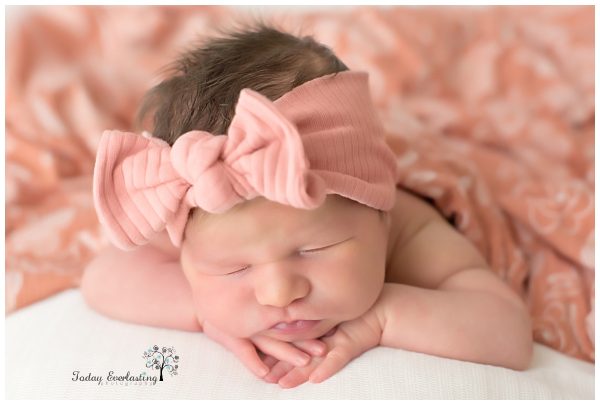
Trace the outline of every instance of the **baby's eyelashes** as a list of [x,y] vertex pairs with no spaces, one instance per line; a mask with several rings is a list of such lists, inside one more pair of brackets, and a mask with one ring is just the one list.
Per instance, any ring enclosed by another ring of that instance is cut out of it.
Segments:
[[321,247],[309,249],[299,250],[298,253],[303,255],[306,254],[316,253],[324,250],[341,244],[351,239],[353,239],[353,237],[351,237],[344,240],[331,244]]
[[226,275],[229,275],[240,274],[244,272],[250,268],[250,264],[239,269],[229,273],[226,273]]
[[[301,256],[305,256],[315,254],[322,250],[328,248],[327,247],[321,248],[306,250],[298,250],[297,255]],[[224,275],[237,275],[245,273],[251,266],[250,265],[246,265],[246,266],[240,268],[232,272],[229,272]]]
[[297,253],[299,255],[306,255],[315,253],[319,252],[328,248],[330,246],[325,246],[327,247],[316,248],[312,249],[298,250]]

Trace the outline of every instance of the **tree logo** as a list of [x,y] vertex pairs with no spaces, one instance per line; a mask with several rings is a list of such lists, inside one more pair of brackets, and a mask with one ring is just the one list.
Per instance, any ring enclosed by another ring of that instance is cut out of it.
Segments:
[[164,345],[160,351],[158,346],[154,344],[154,346],[144,351],[143,358],[146,359],[146,367],[160,370],[160,377],[159,381],[163,381],[163,370],[169,373],[173,376],[178,374],[178,367],[177,363],[179,362],[179,356],[174,354],[176,353],[174,347],[164,347]]

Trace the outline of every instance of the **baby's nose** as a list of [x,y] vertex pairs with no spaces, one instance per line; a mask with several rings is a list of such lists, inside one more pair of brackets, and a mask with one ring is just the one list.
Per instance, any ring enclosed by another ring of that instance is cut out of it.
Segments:
[[303,275],[286,273],[286,269],[279,268],[274,271],[267,274],[259,281],[255,287],[255,293],[257,301],[262,305],[267,305],[279,307],[284,307],[289,305],[296,300],[307,296],[310,290],[310,283]]

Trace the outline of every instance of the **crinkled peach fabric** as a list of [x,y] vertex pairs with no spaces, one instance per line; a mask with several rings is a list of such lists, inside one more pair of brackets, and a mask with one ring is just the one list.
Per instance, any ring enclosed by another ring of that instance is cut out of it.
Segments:
[[[401,168],[400,185],[431,199],[485,255],[496,272],[527,301],[532,315],[535,340],[583,360],[594,361],[594,7],[361,7],[313,11],[299,15],[277,11],[272,13],[283,28],[312,35],[330,47],[352,69],[369,71],[372,93]],[[8,313],[67,288],[77,287],[85,264],[108,242],[94,214],[91,191],[93,160],[100,135],[107,128],[131,129],[135,110],[144,92],[161,79],[159,70],[196,39],[231,23],[231,18],[245,13],[231,7],[87,7],[45,7],[24,16],[7,34],[6,95],[6,299]]]

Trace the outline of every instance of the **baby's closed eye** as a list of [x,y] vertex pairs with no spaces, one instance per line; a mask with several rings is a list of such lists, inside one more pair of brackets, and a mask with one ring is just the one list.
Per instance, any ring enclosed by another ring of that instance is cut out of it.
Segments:
[[323,246],[314,248],[303,249],[298,251],[299,254],[309,254],[319,252],[339,245],[343,243],[352,239],[354,237],[350,237],[341,241]]
[[[330,244],[326,244],[322,246],[308,248],[297,250],[295,254],[298,256],[303,257],[316,255],[324,251],[337,246],[341,244],[354,238],[355,237],[350,237],[341,241]],[[251,265],[246,265],[231,272],[226,273],[225,275],[229,275],[242,274],[251,268]]]

